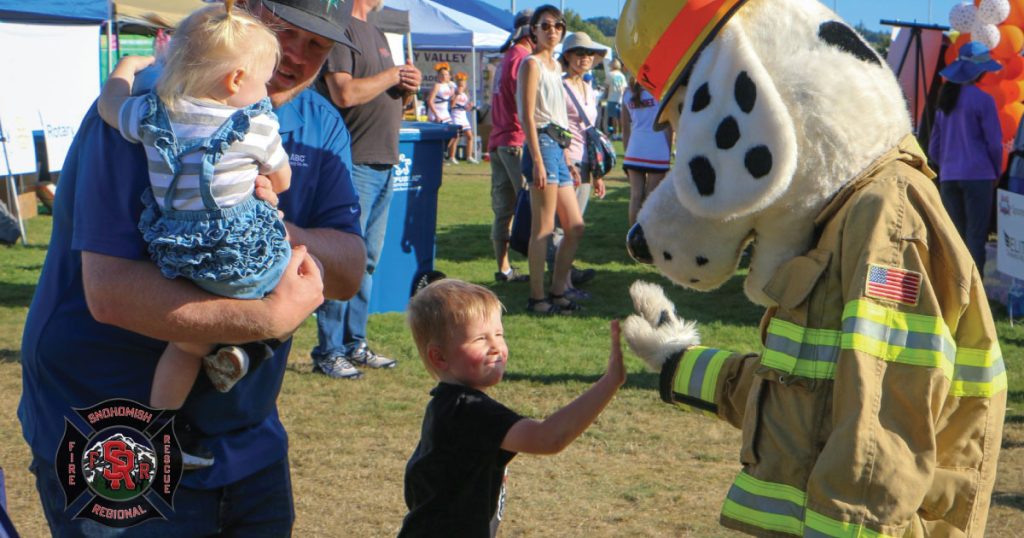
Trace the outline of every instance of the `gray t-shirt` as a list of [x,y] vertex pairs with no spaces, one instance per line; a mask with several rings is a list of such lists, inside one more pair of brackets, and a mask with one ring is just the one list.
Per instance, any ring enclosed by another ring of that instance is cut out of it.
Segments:
[[[376,164],[393,165],[398,163],[398,141],[402,115],[402,96],[398,88],[390,88],[365,104],[339,110],[352,136],[352,156],[354,164]],[[383,32],[369,23],[353,18],[349,23],[346,33],[357,50],[346,45],[336,44],[329,55],[324,68],[327,73],[344,72],[356,79],[371,77],[394,66],[389,46]],[[330,100],[330,95],[322,76],[317,83],[317,90]]]

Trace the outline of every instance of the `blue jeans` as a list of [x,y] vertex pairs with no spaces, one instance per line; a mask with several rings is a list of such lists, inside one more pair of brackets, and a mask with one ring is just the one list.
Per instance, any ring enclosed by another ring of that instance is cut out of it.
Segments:
[[[546,180],[548,184],[558,187],[571,186],[573,181],[565,159],[564,151],[551,136],[545,133],[538,133],[539,148],[547,176]],[[532,186],[533,180],[533,158],[528,148],[524,146],[522,162],[522,171],[524,176]]]
[[65,511],[63,491],[53,465],[34,457],[30,469],[35,475],[44,513],[53,536],[116,537],[150,536],[173,537],[198,537],[215,535],[229,537],[271,537],[290,536],[295,516],[293,504],[289,465],[286,458],[233,484],[210,490],[199,490],[181,486],[175,491],[173,511],[167,509],[161,501],[153,501],[168,519],[152,519],[133,527],[119,529],[106,526],[90,519],[72,519],[90,498],[88,490]]
[[390,203],[392,198],[393,166],[356,164],[352,170],[352,178],[359,200],[361,213],[360,225],[363,232],[367,255],[367,264],[359,291],[350,301],[326,300],[317,311],[318,344],[311,352],[313,359],[325,359],[334,355],[345,354],[366,341],[366,330],[369,313],[369,305],[372,289],[372,276],[380,257],[386,230]]
[[994,202],[994,180],[942,180],[940,184],[940,193],[942,201],[957,230],[964,241],[978,269],[979,273],[983,274],[986,257],[985,246],[987,241],[992,209]]

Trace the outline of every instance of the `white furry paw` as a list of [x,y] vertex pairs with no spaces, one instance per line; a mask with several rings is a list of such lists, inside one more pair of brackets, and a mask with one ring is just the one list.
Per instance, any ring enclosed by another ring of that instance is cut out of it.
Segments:
[[699,333],[695,322],[684,320],[676,314],[674,304],[666,297],[662,288],[656,284],[636,280],[629,289],[637,313],[626,318],[622,325],[622,333],[633,352],[646,362],[649,368],[654,371],[659,371],[666,360],[686,348],[700,343]]

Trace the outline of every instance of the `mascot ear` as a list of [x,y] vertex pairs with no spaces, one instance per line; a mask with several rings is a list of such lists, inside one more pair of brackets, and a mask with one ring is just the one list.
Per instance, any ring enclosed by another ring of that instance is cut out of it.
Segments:
[[746,35],[742,25],[733,23],[727,25],[700,55],[690,76],[678,122],[676,163],[672,179],[682,205],[695,214],[710,218],[727,218],[745,215],[771,205],[789,186],[796,167],[797,143],[792,118],[773,81]]

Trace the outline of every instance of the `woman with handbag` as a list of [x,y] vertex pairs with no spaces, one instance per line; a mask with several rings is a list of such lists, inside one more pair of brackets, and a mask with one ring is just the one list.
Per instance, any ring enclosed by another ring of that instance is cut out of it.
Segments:
[[[566,74],[563,80],[563,86],[566,92],[567,114],[572,141],[568,149],[569,158],[580,179],[580,183],[576,188],[576,197],[581,216],[584,215],[592,192],[599,198],[605,198],[605,185],[602,176],[593,173],[588,148],[588,130],[595,127],[598,114],[598,97],[592,86],[584,78],[596,62],[601,62],[607,50],[595,44],[587,33],[575,32],[565,40],[559,60]],[[572,287],[570,277],[565,295],[574,300],[589,299],[589,293]],[[556,225],[555,236],[556,247],[560,241],[562,232]]]
[[[527,311],[544,314],[570,314],[580,310],[580,305],[564,295],[573,258],[585,228],[573,187],[580,182],[574,167],[571,172],[566,149],[571,141],[565,95],[562,85],[560,68],[553,56],[553,50],[562,40],[566,26],[561,10],[551,5],[543,5],[535,10],[530,21],[530,33],[534,46],[533,53],[522,62],[518,76],[517,106],[527,142],[522,161],[522,170],[529,183],[532,214],[530,240],[528,252],[530,283],[530,294]],[[545,261],[547,245],[553,233],[556,210],[565,234],[557,250],[549,294],[544,292]]]

